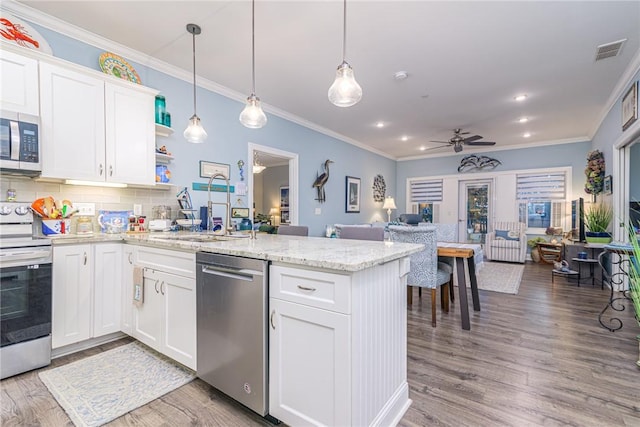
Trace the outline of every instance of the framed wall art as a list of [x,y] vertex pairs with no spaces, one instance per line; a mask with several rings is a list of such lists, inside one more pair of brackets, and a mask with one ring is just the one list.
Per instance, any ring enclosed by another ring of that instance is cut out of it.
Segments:
[[360,178],[346,176],[346,192],[345,209],[346,213],[360,213],[360,196],[361,182]]
[[[224,174],[228,178],[230,178],[229,174],[230,172],[230,168],[229,164],[224,164],[206,161],[200,161],[200,177],[205,178],[209,178],[216,173],[220,173]],[[221,178],[215,178],[218,179],[223,179]]]
[[234,218],[248,218],[249,216],[249,208],[245,208],[233,207],[231,209],[231,217]]
[[603,192],[608,195],[612,194],[612,176],[610,175],[608,175],[604,178],[603,183]]
[[638,116],[638,80],[632,84],[630,89],[626,92],[622,99],[622,130],[624,131],[628,128],[637,120]]

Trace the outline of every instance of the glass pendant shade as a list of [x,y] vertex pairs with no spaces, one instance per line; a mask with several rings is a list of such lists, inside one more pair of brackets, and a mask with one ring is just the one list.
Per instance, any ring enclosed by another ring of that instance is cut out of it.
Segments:
[[353,70],[349,64],[344,60],[341,65],[337,68],[335,80],[329,89],[328,96],[330,102],[339,107],[349,107],[354,105],[360,101],[362,97],[362,89],[355,79]]
[[184,138],[190,143],[203,143],[207,137],[207,134],[205,130],[202,126],[200,120],[200,118],[195,114],[190,118],[188,127],[185,130],[183,134]]
[[247,128],[257,129],[263,127],[267,122],[267,118],[261,107],[261,103],[259,98],[255,94],[251,94],[247,99],[246,105],[239,117],[240,122]]

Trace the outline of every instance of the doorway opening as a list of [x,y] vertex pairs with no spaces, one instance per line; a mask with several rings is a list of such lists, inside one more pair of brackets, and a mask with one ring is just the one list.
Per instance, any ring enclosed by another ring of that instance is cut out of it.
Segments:
[[[277,226],[283,223],[297,225],[299,212],[298,205],[298,154],[256,144],[248,143],[248,158],[250,162],[247,168],[247,179],[249,187],[248,202],[254,223],[258,221],[266,222],[271,225]],[[256,162],[265,168],[260,173],[252,173],[252,166]]]
[[491,212],[492,188],[492,180],[475,180],[471,181],[460,181],[459,195],[461,194],[459,210],[460,214],[459,223],[459,241],[463,242],[484,244],[486,235],[488,231],[488,222]]

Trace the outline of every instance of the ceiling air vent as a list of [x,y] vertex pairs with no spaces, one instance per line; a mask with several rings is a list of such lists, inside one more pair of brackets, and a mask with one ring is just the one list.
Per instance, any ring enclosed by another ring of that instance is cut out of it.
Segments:
[[622,50],[622,48],[627,39],[623,39],[617,41],[601,45],[597,47],[595,61],[597,61],[617,56]]

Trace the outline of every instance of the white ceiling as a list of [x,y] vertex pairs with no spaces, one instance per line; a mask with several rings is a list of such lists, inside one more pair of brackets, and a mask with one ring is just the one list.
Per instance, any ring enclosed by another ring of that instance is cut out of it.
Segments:
[[[591,137],[608,109],[612,92],[620,90],[626,72],[637,70],[640,54],[640,1],[508,1],[348,1],[347,6],[347,59],[364,91],[362,102],[348,109],[335,107],[326,98],[342,53],[342,2],[333,0],[315,1],[256,1],[256,93],[267,106],[272,106],[340,135],[345,140],[366,145],[393,158],[454,153],[451,147],[422,152],[418,148],[438,146],[429,140],[449,140],[452,129],[459,127],[497,143],[496,148],[585,140]],[[24,4],[191,72],[191,36],[184,27],[191,22],[202,26],[202,34],[196,38],[198,75],[245,95],[251,92],[251,1],[42,1],[22,0]],[[627,38],[621,55],[595,63],[596,46]],[[409,73],[407,80],[397,81],[392,76],[400,69]],[[526,102],[516,103],[512,98],[519,93],[529,94]],[[517,123],[521,115],[531,119],[525,124]],[[386,124],[384,128],[374,127],[379,120]],[[525,131],[532,133],[529,139],[521,137]],[[465,146],[465,153],[474,151]]]

